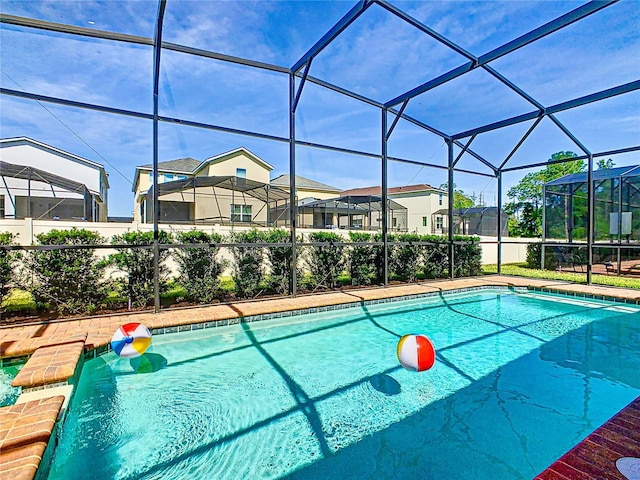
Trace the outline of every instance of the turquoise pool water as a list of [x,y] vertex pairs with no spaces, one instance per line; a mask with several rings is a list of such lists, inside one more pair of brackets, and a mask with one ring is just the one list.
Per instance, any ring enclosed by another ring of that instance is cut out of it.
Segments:
[[4,406],[13,405],[21,393],[21,388],[12,387],[11,383],[24,364],[13,364],[11,365],[0,367],[0,407]]
[[[530,479],[640,393],[640,317],[639,308],[559,296],[488,290],[350,309],[154,337],[152,351],[136,361],[121,360],[111,353],[86,362],[51,467],[49,479],[403,479]],[[421,332],[430,337],[438,352],[433,369],[418,374],[399,368],[394,351],[400,335]]]

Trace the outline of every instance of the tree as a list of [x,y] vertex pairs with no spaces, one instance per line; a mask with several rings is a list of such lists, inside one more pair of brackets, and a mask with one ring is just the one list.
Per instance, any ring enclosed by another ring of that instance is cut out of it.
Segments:
[[598,170],[606,169],[610,169],[614,167],[614,162],[611,158],[607,159],[602,158],[597,160],[596,166]]
[[[456,185],[454,182],[453,203],[453,209],[460,209],[471,208],[475,206],[475,199],[471,196],[466,195],[463,190],[454,188],[457,186]],[[447,191],[448,189],[448,183],[444,183],[440,185],[440,189]]]
[[[553,163],[548,165],[540,171],[528,173],[517,185],[513,186],[508,190],[507,195],[513,202],[524,203],[531,203],[537,208],[541,206],[542,202],[542,188],[544,184],[566,175],[585,171],[586,165],[583,160],[575,160],[562,163]],[[573,152],[566,152],[562,151],[553,154],[549,160],[550,162],[567,158],[572,158],[578,156]]]
[[[512,201],[505,204],[505,211],[514,217],[516,221],[509,222],[509,235],[514,236],[535,237],[541,235],[542,224],[541,226],[542,217],[541,210],[543,202],[543,185],[551,181],[569,174],[583,172],[587,168],[584,160],[572,160],[562,163],[550,163],[542,170],[527,174],[519,183],[508,190],[507,197]],[[549,162],[555,162],[559,160],[577,157],[574,152],[562,151],[551,155]]]

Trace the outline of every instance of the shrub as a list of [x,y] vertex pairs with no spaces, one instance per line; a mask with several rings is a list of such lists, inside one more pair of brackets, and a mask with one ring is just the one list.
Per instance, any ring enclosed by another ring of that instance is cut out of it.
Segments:
[[[234,281],[236,294],[240,297],[247,298],[252,298],[256,296],[260,293],[261,283],[264,277],[264,256],[263,247],[239,246],[229,247],[233,258],[232,263],[232,277]],[[231,232],[231,241],[235,243],[261,243],[265,241],[265,234],[254,229],[244,232]]]
[[[21,253],[14,250],[4,249],[0,249],[0,303],[3,301],[9,292],[14,282],[15,277],[14,273],[16,264],[21,258]],[[16,245],[15,240],[16,236],[9,232],[0,232],[0,246],[11,246]]]
[[[126,284],[126,293],[133,306],[144,307],[154,302],[154,253],[152,247],[154,240],[152,232],[131,231],[112,237],[111,244],[116,245],[130,245],[128,246],[116,247],[117,252],[109,257],[110,263],[116,266],[127,275]],[[160,292],[166,291],[167,287],[168,269],[164,262],[170,254],[168,249],[159,249],[159,284]],[[167,232],[159,231],[159,244],[171,244],[171,236]]]
[[397,242],[408,242],[409,244],[405,244],[395,245],[392,260],[394,274],[411,282],[416,282],[418,273],[422,268],[422,257],[421,253],[422,247],[412,243],[421,241],[420,235],[416,234],[400,234],[397,238]]
[[211,303],[222,298],[223,294],[219,277],[225,266],[225,262],[216,258],[220,248],[209,244],[221,243],[222,237],[215,233],[209,234],[203,231],[193,230],[177,233],[177,241],[182,244],[198,244],[207,246],[191,247],[184,247],[174,252],[174,257],[179,269],[179,276],[176,282],[185,289],[187,299],[203,303]]
[[[284,295],[289,292],[289,279],[291,272],[291,266],[292,248],[283,246],[281,247],[271,247],[267,248],[267,255],[270,265],[270,273],[267,283],[270,289]],[[286,243],[290,241],[290,233],[282,229],[273,229],[265,233],[265,240],[269,243]],[[297,284],[301,286],[303,275],[302,270],[296,266],[296,274]]]
[[[24,267],[29,275],[25,288],[31,292],[38,307],[46,306],[55,311],[63,314],[76,313],[91,313],[99,306],[105,297],[101,287],[105,266],[95,255],[95,248],[61,248],[48,250],[34,250],[26,253]],[[73,228],[69,230],[51,230],[50,232],[36,235],[37,242],[42,246],[65,245],[97,245],[103,243],[103,239],[98,233],[82,229]]]
[[[376,281],[378,275],[376,261],[378,253],[375,245],[354,245],[350,247],[350,253],[348,261],[348,267],[352,283],[359,285],[369,285]],[[350,242],[371,242],[373,238],[373,234],[361,232],[349,232]]]
[[326,245],[316,246],[310,246],[307,251],[307,255],[306,262],[312,277],[314,286],[323,286],[329,288],[335,288],[338,282],[338,278],[343,271],[345,263],[344,258],[344,246],[338,246],[333,244],[345,241],[339,234],[330,232],[316,232],[308,235],[311,242],[319,242],[326,243]]
[[[529,268],[536,269],[540,269],[542,260],[541,257],[542,248],[541,244],[528,244],[526,250],[526,262]],[[550,270],[554,270],[556,266],[555,264],[556,262],[553,254],[548,250],[547,251],[545,257],[545,269]]]
[[482,251],[479,243],[480,237],[456,236],[453,237],[454,242],[462,242],[454,245],[454,263],[455,267],[454,276],[458,277],[482,275]]
[[[381,283],[384,281],[384,252],[383,245],[374,245],[375,257],[376,282]],[[388,246],[388,260],[389,276],[394,275],[394,266],[393,259],[398,246],[393,245],[393,242],[397,241],[397,234],[387,234]],[[382,243],[383,239],[382,233],[376,233],[373,237],[374,242],[378,242]]]
[[448,241],[447,237],[434,235],[425,235],[421,237],[421,241],[425,242],[429,242],[433,245],[425,245],[422,247],[423,265],[423,275],[427,278],[431,279],[444,278],[448,276],[449,272]]

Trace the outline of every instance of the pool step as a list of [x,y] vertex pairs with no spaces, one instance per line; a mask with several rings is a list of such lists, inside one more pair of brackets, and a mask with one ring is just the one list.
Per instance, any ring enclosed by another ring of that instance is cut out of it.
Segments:
[[15,480],[32,480],[36,474],[39,465],[44,454],[65,398],[63,395],[59,395],[0,408],[0,477]]
[[11,383],[12,387],[22,387],[24,392],[47,387],[65,385],[74,375],[79,361],[83,352],[86,334],[82,334],[69,338],[65,341],[38,347]]

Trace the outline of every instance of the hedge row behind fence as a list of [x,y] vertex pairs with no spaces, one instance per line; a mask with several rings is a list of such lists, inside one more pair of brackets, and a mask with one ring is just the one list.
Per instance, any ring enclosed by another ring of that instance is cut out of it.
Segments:
[[[69,248],[27,251],[19,268],[20,252],[0,250],[0,268],[2,295],[13,285],[32,292],[38,307],[65,314],[91,313],[106,303],[117,305],[113,298],[124,298],[129,307],[143,307],[153,304],[154,286],[153,232],[128,232],[110,239],[117,252],[104,259],[99,259],[94,249]],[[177,265],[175,283],[184,289],[187,301],[211,303],[224,297],[219,276],[230,266],[236,298],[252,298],[264,293],[288,294],[292,251],[290,246],[276,246],[268,248],[250,244],[290,242],[290,232],[276,228],[265,232],[254,230],[235,232],[228,238],[195,230],[178,233],[175,238],[167,232],[159,231],[159,284],[161,292],[167,292],[170,272],[166,263],[171,257]],[[299,237],[298,242],[323,243],[299,249],[296,271],[299,286],[311,288],[334,288],[347,282],[345,271],[353,285],[381,284],[383,272],[383,248],[374,242],[382,242],[382,235],[351,231],[348,240],[335,232],[318,232]],[[441,278],[449,276],[447,237],[411,234],[389,235],[388,265],[391,278],[412,281],[422,278]],[[455,236],[455,277],[481,274],[481,252],[477,237]],[[63,231],[56,230],[36,236],[40,245],[100,245],[106,241],[96,233],[81,228]],[[241,245],[229,247],[231,262],[219,259],[220,249],[216,244],[230,242]],[[0,234],[0,245],[12,245],[15,239],[11,234]],[[172,249],[168,247],[175,242],[183,246]],[[105,272],[111,269],[111,275],[105,280]],[[345,241],[359,245],[344,245]],[[429,245],[417,245],[426,241]]]

